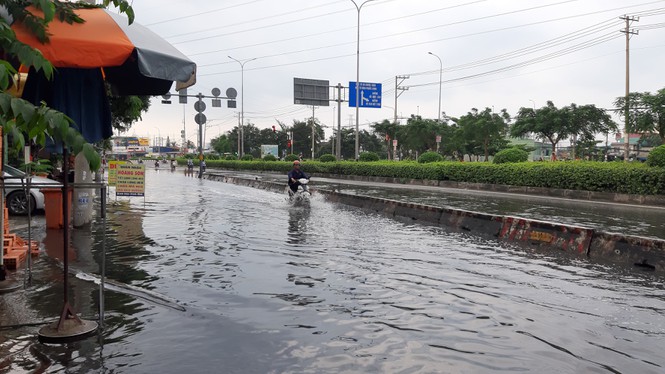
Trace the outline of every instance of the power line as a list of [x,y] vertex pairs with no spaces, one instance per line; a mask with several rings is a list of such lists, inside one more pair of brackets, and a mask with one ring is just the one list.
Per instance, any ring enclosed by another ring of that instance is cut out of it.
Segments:
[[[622,7],[609,10],[600,11],[562,17],[519,25],[511,26],[495,29],[443,38],[415,43],[412,43],[372,50],[363,52],[362,54],[368,54],[409,47],[434,43],[443,41],[452,40],[496,32],[527,27],[564,20],[582,17],[623,9],[627,7]],[[260,66],[248,69],[246,70],[260,70],[270,68],[280,67],[293,65],[331,60],[355,56],[355,53],[335,56],[305,60],[295,62],[264,66]],[[303,53],[308,49],[292,52],[284,52],[266,56],[258,57],[262,59],[272,57],[283,56],[292,53]],[[202,74],[198,76],[208,76],[222,74],[234,73],[238,71],[225,72]],[[217,63],[201,65],[198,67],[207,67],[227,64],[227,61],[221,63]],[[645,4],[650,4],[656,2],[662,2],[662,0],[651,2]],[[324,47],[317,47],[309,50],[316,50]],[[418,75],[419,73],[412,73],[404,75]]]
[[[370,38],[362,39],[363,42],[372,41],[410,34],[425,31],[430,31],[435,29],[463,24],[483,20],[530,11],[577,1],[579,0],[564,0],[556,3],[510,11],[487,16],[474,18],[428,27],[396,33]],[[275,57],[295,53],[299,53],[349,45],[354,45],[356,41],[349,41],[330,45],[310,48],[297,51],[285,52],[273,55],[263,56],[260,58]],[[478,1],[464,4],[466,5],[473,4]],[[208,65],[201,65],[204,66],[214,65],[213,63]],[[417,15],[421,15],[424,13],[417,13]],[[443,9],[448,9],[452,7],[442,8]]]
[[[288,38],[276,40],[257,43],[250,45],[236,47],[219,50],[208,51],[190,54],[188,56],[194,56],[213,53],[224,52],[247,48],[279,43],[283,42],[335,33],[346,30],[355,29],[355,25],[351,27],[340,28],[332,30],[320,32]],[[363,24],[363,27],[404,19],[427,14],[430,14],[442,11],[487,1],[488,0],[478,0],[465,3],[417,13],[382,20]],[[244,31],[243,31],[220,35],[221,36],[227,36],[232,34],[244,32]],[[260,28],[255,28],[250,30],[252,31]],[[324,15],[329,15],[329,13]]]
[[262,1],[265,0],[252,0],[247,2],[230,6],[211,10],[194,14],[168,19],[147,24],[144,26],[151,26],[179,20],[205,15],[235,8],[243,6]]
[[[245,20],[235,23],[230,23],[211,28],[194,31],[167,36],[166,39],[167,39],[210,31],[254,23],[260,21],[277,18],[278,17],[292,15],[292,14],[305,12],[314,9],[328,6],[339,3],[337,1],[333,1],[324,4],[303,8],[282,13],[258,18],[250,20]],[[247,32],[243,30],[234,32],[206,37],[196,40],[208,39],[220,36],[225,36],[242,32]],[[333,12],[297,20],[298,21],[304,20],[347,11],[348,10]],[[277,24],[252,28],[249,31],[271,27],[284,24],[285,23],[279,23]],[[183,41],[177,43],[184,43],[189,41]],[[291,23],[295,21],[289,21],[286,23]]]

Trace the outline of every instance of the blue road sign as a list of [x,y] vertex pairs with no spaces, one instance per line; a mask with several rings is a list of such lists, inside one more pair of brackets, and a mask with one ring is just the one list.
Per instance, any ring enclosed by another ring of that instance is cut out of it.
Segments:
[[[359,82],[359,108],[381,108],[382,84],[380,83]],[[349,82],[349,107],[356,107],[356,82]]]

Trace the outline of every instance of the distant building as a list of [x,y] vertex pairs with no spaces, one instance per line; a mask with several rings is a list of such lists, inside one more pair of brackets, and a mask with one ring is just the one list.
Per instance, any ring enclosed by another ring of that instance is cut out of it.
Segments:
[[144,157],[150,150],[148,138],[118,136],[112,137],[112,144],[113,144],[111,153],[108,155],[110,159],[124,160],[136,157]]

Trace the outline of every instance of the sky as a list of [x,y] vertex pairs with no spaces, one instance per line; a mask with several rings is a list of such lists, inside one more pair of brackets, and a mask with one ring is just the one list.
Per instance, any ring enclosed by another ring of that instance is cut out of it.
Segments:
[[[205,142],[238,126],[241,90],[244,98],[244,120],[261,128],[270,128],[279,121],[288,125],[312,117],[312,106],[294,104],[294,78],[326,80],[333,86],[340,83],[345,87],[356,80],[357,22],[360,14],[360,82],[382,83],[382,108],[360,108],[359,128],[370,130],[371,123],[394,118],[396,76],[408,76],[400,84],[397,112],[398,119],[416,115],[434,119],[438,118],[439,90],[441,86],[441,110],[451,117],[459,117],[474,109],[506,110],[514,117],[521,107],[543,107],[549,99],[557,106],[592,104],[609,109],[616,98],[626,94],[626,22],[620,17],[628,16],[635,20],[630,22],[630,91],[653,92],[665,87],[665,1],[633,0],[376,0],[365,3],[359,13],[351,0],[133,0],[136,21],[164,38],[197,64],[197,84],[189,89],[190,94],[210,95],[213,88],[219,88],[223,94],[231,87],[238,91],[237,108],[214,108],[207,101]],[[178,142],[183,127],[189,140],[196,142],[197,128],[193,98],[186,104],[161,104],[162,97],[152,98],[150,110],[125,135],[169,138]],[[337,126],[337,102],[316,107],[313,114],[325,127],[327,138]],[[355,127],[355,109],[344,102],[341,111],[341,125]],[[243,72],[239,63],[228,56],[245,63]]]

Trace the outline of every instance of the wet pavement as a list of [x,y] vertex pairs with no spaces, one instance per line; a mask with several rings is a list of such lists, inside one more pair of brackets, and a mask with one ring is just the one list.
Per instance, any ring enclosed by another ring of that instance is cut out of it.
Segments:
[[[101,221],[97,218],[90,229],[73,229],[71,294],[74,307],[84,318],[97,319],[99,267],[103,242],[107,248],[106,326],[99,336],[66,345],[45,345],[37,342],[38,323],[56,318],[62,306],[61,232],[43,229],[43,216],[33,218],[34,236],[44,243],[45,252],[35,259],[31,280],[21,291],[0,296],[0,325],[27,325],[0,329],[0,373],[44,372],[51,373],[183,373],[475,373],[518,372],[551,373],[663,373],[665,366],[662,344],[665,337],[665,280],[648,273],[632,273],[575,260],[534,253],[433,227],[408,224],[323,201],[315,196],[310,208],[291,208],[282,194],[187,177],[180,172],[147,170],[146,198],[111,198],[105,240]],[[25,281],[25,269],[14,276]]]

